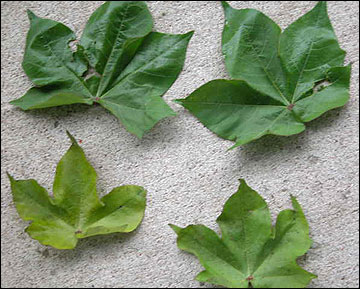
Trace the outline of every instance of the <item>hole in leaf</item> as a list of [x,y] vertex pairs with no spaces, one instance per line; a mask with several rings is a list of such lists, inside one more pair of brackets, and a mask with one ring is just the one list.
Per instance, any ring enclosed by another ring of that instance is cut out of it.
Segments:
[[96,71],[93,67],[89,67],[87,71],[85,72],[83,76],[85,80],[85,81],[93,76],[96,76],[101,77],[101,75],[97,72]]
[[68,45],[71,50],[73,53],[77,51],[77,45],[79,41],[77,40],[73,40],[69,42]]
[[313,92],[316,93],[324,89],[328,86],[332,84],[332,83],[325,79],[326,80],[322,80],[316,83],[315,84],[314,89],[313,87]]

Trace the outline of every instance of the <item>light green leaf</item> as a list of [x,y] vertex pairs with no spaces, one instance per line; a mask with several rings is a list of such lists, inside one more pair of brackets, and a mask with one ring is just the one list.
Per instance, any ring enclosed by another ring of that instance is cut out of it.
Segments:
[[9,175],[14,202],[21,218],[32,222],[26,230],[30,236],[45,245],[49,245],[59,249],[71,249],[75,247],[79,238],[84,238],[89,236],[119,232],[130,232],[136,229],[143,217],[146,203],[146,192],[142,187],[131,185],[122,186],[116,188],[99,200],[96,190],[96,173],[86,158],[83,151],[72,136],[68,134],[72,142],[71,147],[58,163],[53,188],[53,197],[49,196],[45,189],[40,186],[35,180],[16,180]]
[[[343,67],[345,53],[339,46],[328,16],[325,2],[320,2],[309,12],[293,23],[282,33],[278,25],[261,12],[253,9],[235,10],[227,2],[223,2],[226,20],[223,32],[222,45],[226,67],[233,81],[219,80],[208,83],[199,88],[186,98],[178,101],[201,121],[208,128],[219,136],[236,142],[233,147],[240,146],[267,134],[271,134],[287,136],[302,132],[305,128],[303,123],[313,120],[329,110],[346,104],[349,98],[350,66]],[[323,82],[328,83],[327,87],[320,91],[316,87]]]
[[296,264],[296,259],[306,253],[311,245],[308,224],[301,208],[296,199],[292,196],[293,210],[285,210],[280,212],[274,229],[272,226],[270,213],[266,203],[257,192],[252,189],[241,179],[241,183],[238,190],[226,203],[223,211],[217,220],[221,231],[221,237],[207,227],[200,225],[191,225],[183,229],[176,226],[171,225],[178,236],[177,243],[179,248],[195,255],[206,270],[197,275],[197,281],[233,288],[304,288],[316,276],[304,270]]
[[32,88],[22,97],[10,102],[24,110],[80,103],[91,105],[95,102],[99,103],[115,115],[129,131],[141,138],[145,132],[149,130],[161,119],[175,114],[162,98],[163,94],[168,90],[177,78],[181,71],[184,63],[187,46],[193,33],[175,35],[151,32],[153,24],[152,18],[146,4],[141,1],[109,1],[100,6],[92,15],[87,23],[75,53],[70,49],[69,42],[75,40],[75,35],[69,28],[62,24],[52,20],[39,18],[29,11],[29,16],[31,24],[27,39],[23,65],[24,70],[36,87]]

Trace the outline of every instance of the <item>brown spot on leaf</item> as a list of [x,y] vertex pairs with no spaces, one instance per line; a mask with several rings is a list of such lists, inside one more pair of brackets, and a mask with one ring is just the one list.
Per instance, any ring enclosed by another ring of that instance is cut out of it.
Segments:
[[252,276],[248,276],[250,277],[246,278],[247,281],[251,281],[255,278]]
[[78,230],[74,233],[77,234],[81,234],[83,232],[80,230]]
[[292,103],[288,105],[287,108],[287,109],[291,111],[294,107],[296,105]]

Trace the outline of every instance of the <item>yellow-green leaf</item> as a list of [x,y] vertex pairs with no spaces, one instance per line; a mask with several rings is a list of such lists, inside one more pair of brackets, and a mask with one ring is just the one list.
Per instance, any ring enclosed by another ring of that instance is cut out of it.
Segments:
[[143,187],[132,185],[127,185],[116,188],[99,200],[96,189],[96,172],[87,160],[83,151],[74,138],[68,132],[72,145],[57,165],[53,189],[53,197],[49,196],[45,189],[34,180],[16,180],[9,175],[14,202],[21,218],[32,222],[26,230],[29,235],[43,244],[52,246],[59,249],[71,249],[75,247],[79,238],[84,238],[89,236],[121,232],[125,233],[135,230],[143,218],[146,204],[146,192]]

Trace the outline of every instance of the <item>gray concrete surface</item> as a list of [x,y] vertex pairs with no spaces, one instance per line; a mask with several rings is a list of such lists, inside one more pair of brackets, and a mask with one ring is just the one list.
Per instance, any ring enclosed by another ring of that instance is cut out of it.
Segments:
[[[184,71],[164,97],[177,112],[179,116],[161,121],[143,140],[139,140],[124,129],[113,116],[100,107],[91,107],[79,105],[27,112],[12,107],[8,102],[21,96],[31,85],[21,67],[25,38],[29,25],[25,11],[28,7],[41,16],[61,21],[80,34],[88,17],[102,2],[48,1],[21,2],[3,1],[1,5],[1,255],[1,287],[198,287],[199,283],[192,279],[202,269],[195,257],[181,251],[176,247],[174,234],[168,226],[169,222],[182,226],[193,223],[201,223],[218,230],[215,221],[225,202],[238,186],[237,178],[243,177],[268,200],[274,216],[282,209],[290,207],[289,194],[295,194],[303,206],[311,227],[311,234],[314,241],[313,249],[300,261],[306,269],[319,275],[309,286],[316,288],[345,288],[358,287],[359,241],[358,236],[359,180],[359,96],[358,92],[359,84],[359,5],[357,1],[348,2],[336,1],[329,3],[329,14],[342,47],[348,52],[346,62],[353,62],[351,89],[351,101],[343,108],[334,110],[308,124],[306,132],[292,137],[268,136],[232,151],[226,151],[232,143],[216,137],[185,110],[170,100],[185,97],[202,84],[213,79],[227,77],[221,53],[220,40],[224,19],[220,2],[164,2],[156,1],[148,3],[154,17],[156,30],[171,33],[184,33],[190,30],[196,31],[189,47]],[[20,219],[13,205],[6,170],[18,178],[35,178],[50,191],[56,164],[69,146],[66,129],[83,141],[82,147],[98,173],[98,188],[101,195],[109,192],[112,187],[124,184],[142,185],[148,189],[148,205],[143,223],[136,232],[126,235],[115,234],[82,240],[74,251],[61,251],[46,247],[31,239],[24,231],[27,223]],[[232,6],[239,8],[256,8],[267,14],[284,28],[312,7],[316,2],[264,1],[233,1]],[[203,284],[204,289],[212,286]]]

